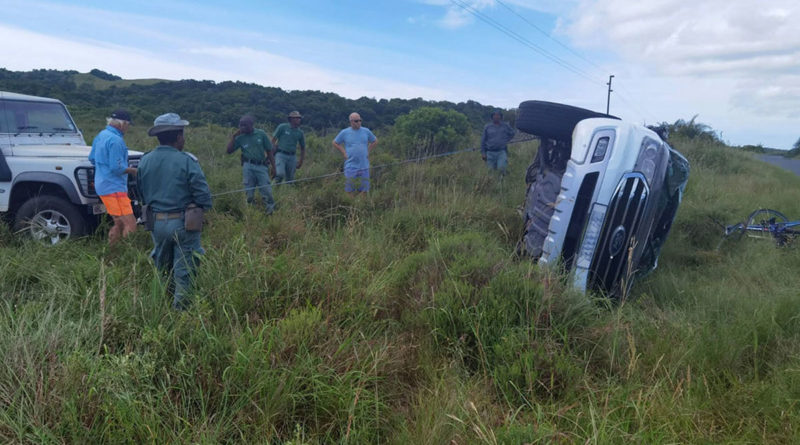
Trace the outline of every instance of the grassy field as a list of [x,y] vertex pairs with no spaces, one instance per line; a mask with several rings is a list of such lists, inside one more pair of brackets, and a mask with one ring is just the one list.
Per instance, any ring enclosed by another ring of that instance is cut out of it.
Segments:
[[[691,160],[692,170],[685,199],[656,271],[633,287],[634,298],[618,306],[565,289],[556,276],[512,255],[522,224],[515,208],[524,198],[524,170],[537,148],[533,141],[511,147],[509,179],[502,185],[488,177],[477,153],[384,169],[373,174],[373,191],[363,200],[344,195],[341,177],[274,189],[281,209],[269,217],[246,205],[240,192],[217,197],[202,241],[207,252],[196,283],[195,304],[187,313],[174,312],[149,259],[150,235],[140,230],[119,249],[108,251],[103,233],[47,249],[21,240],[0,225],[0,441],[7,443],[204,443],[367,444],[676,443],[796,443],[800,434],[800,283],[798,250],[746,239],[721,243],[721,230],[712,219],[734,223],[757,207],[770,207],[800,218],[800,179],[731,149],[679,140],[673,144]],[[185,148],[199,157],[214,194],[242,187],[237,155],[224,155],[229,128],[191,127]],[[338,170],[341,160],[326,139],[309,136],[308,161],[298,173],[311,177]],[[381,134],[373,164],[392,162],[393,137]],[[130,147],[145,150],[155,145],[141,124],[127,138]],[[86,135],[100,127],[86,122]]]

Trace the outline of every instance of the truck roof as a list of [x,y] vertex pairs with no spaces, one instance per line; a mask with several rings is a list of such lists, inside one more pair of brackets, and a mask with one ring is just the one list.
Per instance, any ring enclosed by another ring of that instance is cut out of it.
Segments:
[[34,101],[39,102],[43,102],[62,103],[59,100],[51,98],[42,97],[3,91],[0,91],[0,99],[17,100]]

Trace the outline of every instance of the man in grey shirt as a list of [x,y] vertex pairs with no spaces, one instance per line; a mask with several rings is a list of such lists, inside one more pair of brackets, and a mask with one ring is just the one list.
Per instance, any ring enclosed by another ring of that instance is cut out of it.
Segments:
[[505,175],[508,164],[507,147],[508,142],[515,136],[515,130],[507,123],[502,121],[502,113],[499,109],[492,113],[492,122],[485,126],[482,134],[481,145],[481,157],[487,164],[490,170],[495,170],[499,172],[501,179]]

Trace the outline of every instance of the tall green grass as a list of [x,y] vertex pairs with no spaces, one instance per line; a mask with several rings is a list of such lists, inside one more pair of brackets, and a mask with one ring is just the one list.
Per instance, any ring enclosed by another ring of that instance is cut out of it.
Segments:
[[[512,255],[522,225],[515,208],[524,199],[524,172],[536,149],[535,142],[511,146],[511,172],[503,183],[487,175],[477,153],[383,169],[373,175],[373,191],[357,199],[344,194],[341,176],[273,189],[281,208],[271,216],[245,204],[241,192],[218,196],[202,239],[207,252],[196,281],[193,309],[183,314],[171,310],[162,281],[149,260],[150,236],[141,230],[115,250],[107,249],[103,232],[48,249],[17,238],[3,225],[0,232],[0,441],[12,443],[421,443],[791,443],[797,440],[800,422],[798,257],[796,247],[780,248],[750,239],[720,243],[721,230],[713,221],[737,222],[757,207],[771,207],[800,218],[799,179],[730,149],[678,140],[673,144],[691,160],[692,172],[685,199],[655,273],[633,287],[634,298],[619,306],[566,289],[560,277]],[[238,157],[224,154],[229,130],[211,126],[189,129],[186,149],[199,157],[214,193],[242,188]],[[327,139],[309,134],[307,160],[298,175],[309,177],[337,171],[342,161]],[[126,137],[131,148],[144,149],[157,145],[141,125]],[[400,151],[385,136],[372,163],[392,163]]]

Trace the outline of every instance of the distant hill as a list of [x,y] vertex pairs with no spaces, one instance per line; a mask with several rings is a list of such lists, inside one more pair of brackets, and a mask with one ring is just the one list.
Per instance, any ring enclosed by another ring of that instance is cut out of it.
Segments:
[[[331,93],[309,90],[291,91],[249,83],[228,81],[222,82],[190,80],[171,81],[158,79],[125,79],[96,69],[87,74],[75,71],[39,70],[20,72],[0,69],[0,88],[19,93],[58,98],[67,104],[73,114],[96,114],[98,110],[107,111],[117,107],[127,107],[137,120],[150,121],[156,116],[169,111],[175,112],[195,123],[213,123],[225,126],[235,126],[243,114],[252,113],[259,123],[267,123],[273,126],[286,121],[286,114],[292,110],[299,110],[304,115],[303,126],[322,131],[346,126],[348,113],[358,111],[369,127],[374,129],[392,125],[397,117],[421,106],[432,106],[463,113],[476,130],[488,121],[492,107],[473,101],[455,103],[444,101],[428,101],[421,98],[409,99],[376,99],[364,97],[353,100]],[[513,112],[508,115],[513,119]]]

